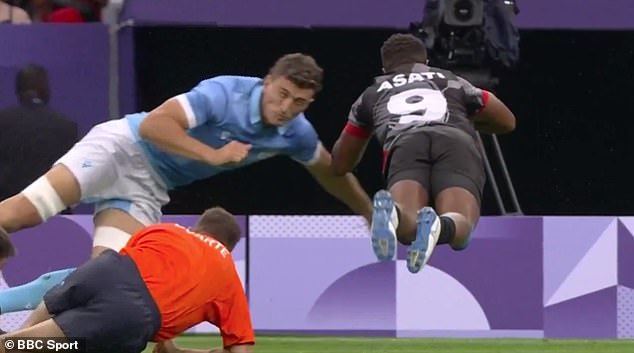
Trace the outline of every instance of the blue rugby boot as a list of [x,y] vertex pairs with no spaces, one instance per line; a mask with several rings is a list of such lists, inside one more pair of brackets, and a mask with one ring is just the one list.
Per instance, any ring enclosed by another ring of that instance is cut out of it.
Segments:
[[415,273],[419,272],[429,259],[439,238],[441,227],[440,218],[436,213],[434,209],[430,207],[424,207],[417,213],[417,224],[416,237],[414,241],[408,248],[407,263],[407,268],[411,273]]
[[396,251],[396,245],[397,241],[396,234],[396,230],[398,226],[398,215],[395,204],[389,192],[385,190],[380,190],[374,195],[373,202],[373,214],[371,226],[372,242],[373,249],[375,254],[380,261],[389,261],[393,259]]

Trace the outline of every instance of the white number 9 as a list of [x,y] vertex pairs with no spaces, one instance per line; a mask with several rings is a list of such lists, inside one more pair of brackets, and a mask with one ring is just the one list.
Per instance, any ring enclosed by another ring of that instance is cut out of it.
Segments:
[[447,101],[443,94],[437,90],[426,88],[417,88],[404,91],[395,95],[391,96],[387,104],[387,109],[390,114],[399,115],[399,124],[405,124],[416,122],[427,122],[438,121],[446,119],[447,113]]

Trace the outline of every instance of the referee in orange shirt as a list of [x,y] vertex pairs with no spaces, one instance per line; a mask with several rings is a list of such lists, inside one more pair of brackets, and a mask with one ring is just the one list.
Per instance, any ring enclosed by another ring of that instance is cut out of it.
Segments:
[[[197,352],[177,347],[169,340],[198,323],[209,322],[220,328],[224,347],[210,351],[220,353],[250,353],[255,340],[246,296],[232,258],[231,251],[240,239],[240,228],[233,216],[222,208],[213,208],[206,211],[191,230],[176,224],[159,224],[144,228],[134,235],[119,253],[109,250],[80,267],[45,295],[43,303],[35,310],[22,329],[0,337],[41,337],[78,338],[85,339],[86,352],[140,353],[144,350],[148,341],[158,342],[155,351],[169,353]],[[0,352],[4,352],[4,345],[0,345]]]

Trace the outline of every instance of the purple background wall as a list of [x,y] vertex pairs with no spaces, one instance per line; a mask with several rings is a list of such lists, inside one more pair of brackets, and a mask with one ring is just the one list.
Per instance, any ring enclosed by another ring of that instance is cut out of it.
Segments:
[[69,25],[47,25],[42,24],[27,26],[0,26],[0,109],[17,103],[14,91],[15,76],[19,68],[28,63],[40,64],[48,69],[51,88],[51,106],[78,122],[82,136],[92,126],[107,119],[108,115],[109,53],[107,27],[101,24]]
[[634,217],[549,217],[544,219],[544,330],[548,337],[630,338],[634,337],[634,259]]
[[[233,254],[244,281],[249,268],[248,287],[254,326],[258,332],[270,332],[379,335],[397,337],[475,337],[634,338],[634,258],[634,217],[483,217],[473,236],[473,243],[465,252],[455,252],[445,247],[438,248],[427,267],[414,276],[406,270],[403,248],[399,249],[397,262],[377,263],[370,247],[367,228],[359,217],[345,216],[252,216],[239,218],[244,232],[249,231],[249,243],[243,240]],[[3,269],[4,280],[10,286],[30,281],[44,272],[79,265],[89,257],[92,227],[90,216],[62,216],[53,218],[45,225],[13,235],[20,254]],[[192,225],[196,216],[165,216],[164,221]],[[206,332],[210,327],[195,327],[194,332]]]
[[[351,0],[342,1],[336,0],[271,0],[267,1],[251,0],[234,1],[230,0],[190,0],[186,1],[174,0],[128,0],[124,8],[123,19],[133,19],[138,23],[201,24],[211,24],[235,26],[308,27],[383,27],[406,28],[410,22],[420,21],[425,0],[399,0],[383,1]],[[583,29],[634,29],[634,6],[630,0],[523,0],[518,1],[521,11],[517,18],[518,25],[522,28],[538,28],[547,29],[560,28]]]
[[[249,218],[251,266],[251,305],[256,329],[263,331],[308,331],[348,333],[388,334],[403,337],[434,336],[494,336],[541,337],[543,325],[542,308],[542,219],[538,217],[514,218],[483,218],[474,236],[473,244],[468,251],[458,253],[440,247],[426,268],[417,275],[410,274],[405,267],[405,248],[399,249],[397,262],[377,263],[369,245],[369,235],[361,219],[354,217],[324,217],[264,216]],[[278,255],[281,248],[285,256]]]
[[634,217],[483,217],[474,234],[472,244],[465,252],[455,252],[445,247],[438,248],[428,265],[417,275],[409,274],[404,265],[405,249],[399,248],[397,262],[377,263],[370,248],[367,230],[359,217],[254,216],[249,218],[251,279],[249,284],[255,329],[265,332],[308,332],[346,334],[355,333],[404,337],[442,336],[451,337],[634,338]]

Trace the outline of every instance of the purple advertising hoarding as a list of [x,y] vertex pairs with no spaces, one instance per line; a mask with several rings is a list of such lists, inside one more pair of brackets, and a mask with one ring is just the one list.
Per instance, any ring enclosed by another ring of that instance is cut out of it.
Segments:
[[[483,217],[473,234],[470,246],[465,251],[454,251],[444,245],[436,249],[427,267],[422,272],[428,271],[428,276],[435,275],[434,280],[410,274],[405,267],[406,247],[401,247],[398,252],[400,272],[407,281],[399,283],[397,291],[403,295],[397,299],[398,305],[406,307],[399,314],[399,322],[407,321],[410,326],[401,328],[399,336],[444,336],[505,337],[541,337],[543,324],[542,307],[542,217]],[[426,301],[430,292],[429,288],[434,288],[431,292],[435,301],[424,307],[416,304],[422,299]],[[421,293],[419,298],[411,293]]]
[[[324,0],[320,1],[304,0],[270,0],[266,1],[250,0],[235,1],[227,0],[190,0],[186,1],[172,0],[130,0],[125,3],[122,19],[133,19],[139,24],[196,24],[228,26],[299,27],[373,27],[406,29],[410,22],[421,21],[425,0],[392,0],[388,1],[366,0]],[[629,0],[529,0],[518,2],[521,11],[517,17],[517,23],[520,28],[537,29],[634,29],[634,4]]]
[[544,223],[544,334],[549,337],[566,338],[580,337],[595,338],[634,338],[634,236],[634,217],[545,217]]
[[483,218],[474,236],[473,244],[467,251],[456,252],[440,247],[424,270],[413,276],[405,267],[405,249],[399,249],[397,262],[377,263],[370,247],[369,235],[362,219],[357,217],[258,216],[249,218],[250,254],[250,297],[255,329],[264,332],[334,332],[340,334],[359,333],[405,337],[441,336],[542,337],[542,218]]
[[109,44],[107,27],[102,24],[65,25],[55,24],[35,24],[27,26],[9,25],[0,26],[0,109],[18,103],[14,91],[15,76],[21,66],[30,63],[42,65],[48,70],[51,90],[50,106],[78,123],[81,136],[85,134],[92,126],[108,118],[109,62]]
[[[437,249],[428,265],[418,274],[409,274],[404,263],[405,248],[399,248],[396,261],[378,263],[371,249],[367,227],[359,216],[251,216],[238,218],[245,236],[248,229],[249,242],[242,241],[233,253],[243,282],[248,289],[254,327],[258,333],[274,332],[345,335],[375,335],[397,337],[465,337],[634,338],[634,217],[483,217],[474,233],[471,247],[458,253],[443,245]],[[3,270],[2,287],[14,286],[37,278],[41,273],[79,265],[88,259],[91,245],[92,216],[58,216],[41,226],[13,235],[19,253]],[[0,326],[5,329],[17,327],[26,313],[1,315]],[[192,225],[197,216],[165,216],[164,221]],[[216,332],[210,325],[200,325],[189,332]],[[247,267],[250,279],[245,283]]]
[[[305,331],[388,334],[393,335],[396,330],[396,315],[395,311],[396,295],[394,291],[395,276],[394,263],[377,264],[375,256],[368,248],[367,228],[361,219],[356,217],[264,216],[250,216],[249,221],[250,302],[254,327],[258,331]],[[361,281],[357,291],[348,292],[351,281]],[[375,279],[368,279],[368,274]]]

